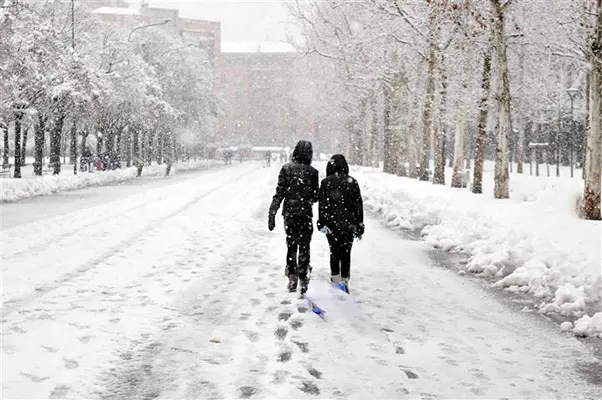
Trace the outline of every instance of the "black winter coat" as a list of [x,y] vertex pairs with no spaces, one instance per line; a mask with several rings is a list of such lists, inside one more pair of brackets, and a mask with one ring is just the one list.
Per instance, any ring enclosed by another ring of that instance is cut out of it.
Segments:
[[282,214],[284,218],[295,216],[301,216],[311,218],[313,217],[313,204],[318,201],[319,182],[318,171],[310,165],[313,157],[313,150],[310,142],[301,140],[297,144],[292,155],[292,161],[283,166],[279,174],[277,188],[270,207],[269,212],[271,216],[275,216],[282,202],[284,201]]
[[348,235],[363,235],[364,226],[363,202],[359,185],[357,181],[349,175],[349,168],[344,156],[337,154],[332,157],[327,166],[327,177],[321,181],[319,196],[319,209],[318,230],[327,226],[334,236]]

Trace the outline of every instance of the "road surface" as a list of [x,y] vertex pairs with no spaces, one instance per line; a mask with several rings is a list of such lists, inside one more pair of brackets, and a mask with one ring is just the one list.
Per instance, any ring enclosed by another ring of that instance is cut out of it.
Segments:
[[[42,210],[24,219],[13,218],[2,230],[2,297],[3,307],[2,382],[3,398],[92,398],[115,399],[186,398],[581,398],[599,398],[602,381],[595,375],[600,365],[584,345],[539,316],[510,309],[493,294],[456,273],[436,266],[423,242],[407,240],[383,227],[377,219],[367,219],[365,239],[355,245],[352,256],[351,300],[338,304],[333,296],[326,322],[310,311],[299,296],[287,292],[284,274],[285,244],[281,219],[274,232],[268,232],[266,214],[277,177],[277,167],[266,169],[257,164],[244,164],[150,185],[120,188],[97,188],[89,201],[79,192],[34,201],[32,208],[54,203],[56,215]],[[312,244],[312,291],[327,294],[327,248],[325,239],[316,232]],[[3,208],[3,212],[28,212],[17,206]],[[71,199],[70,206],[62,205],[62,199]]]

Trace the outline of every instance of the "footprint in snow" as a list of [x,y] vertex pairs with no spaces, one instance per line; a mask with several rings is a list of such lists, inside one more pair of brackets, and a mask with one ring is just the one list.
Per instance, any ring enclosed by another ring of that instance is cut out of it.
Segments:
[[289,319],[292,315],[292,313],[288,311],[287,311],[280,313],[278,316],[278,320],[281,321],[288,321]]
[[85,344],[89,343],[91,339],[95,337],[96,336],[90,335],[86,335],[88,336],[83,336],[78,338],[79,341]]
[[408,369],[405,369],[403,370],[406,375],[409,379],[417,379],[419,378],[417,374],[414,372]]
[[320,394],[320,391],[317,385],[316,385],[312,382],[308,381],[304,381],[299,389],[305,393],[310,394],[316,396]]
[[291,359],[292,353],[291,351],[284,351],[278,355],[278,361],[281,362],[287,362]]
[[321,379],[322,375],[322,373],[316,369],[312,367],[310,367],[309,366],[308,371],[310,374],[311,375],[317,379]]
[[247,331],[245,330],[244,332],[246,336],[249,340],[253,342],[257,342],[259,339],[259,335],[257,332]]
[[63,399],[67,397],[67,395],[71,388],[67,385],[62,384],[54,387],[52,391],[49,396],[50,399]]
[[299,320],[292,320],[290,323],[292,328],[295,330],[297,330],[301,327],[303,326],[303,322]]
[[243,386],[238,389],[240,396],[240,398],[249,398],[253,396],[253,395],[257,393],[257,389],[251,386]]
[[281,327],[277,329],[276,330],[274,333],[277,339],[282,340],[284,340],[289,330],[283,327]]
[[21,372],[21,376],[27,377],[28,378],[32,381],[36,383],[41,382],[50,378],[49,376],[42,377],[27,373]]
[[303,353],[307,353],[309,352],[309,348],[308,343],[304,342],[293,341],[294,345],[295,343]]
[[79,363],[78,361],[64,358],[64,364],[65,368],[70,369],[75,369],[79,367]]

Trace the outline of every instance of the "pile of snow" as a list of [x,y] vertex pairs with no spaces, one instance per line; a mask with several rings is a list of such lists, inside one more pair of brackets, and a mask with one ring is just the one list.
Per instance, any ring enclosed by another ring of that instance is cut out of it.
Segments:
[[[492,164],[487,164],[484,176],[484,195],[474,195],[467,189],[458,189],[385,174],[370,168],[355,169],[353,173],[362,186],[366,208],[383,215],[388,226],[418,232],[428,244],[446,251],[463,252],[469,255],[466,271],[495,279],[495,286],[518,292],[528,293],[541,300],[540,313],[556,313],[574,319],[579,318],[572,331],[578,335],[602,335],[601,320],[602,289],[600,244],[602,235],[600,222],[583,220],[577,216],[575,205],[584,186],[580,178],[554,177],[511,174],[511,199],[497,200],[493,198]],[[452,181],[448,175],[446,182]]]
[[[137,169],[133,167],[110,171],[78,172],[77,176],[72,174],[71,166],[64,166],[61,175],[54,175],[34,176],[25,172],[22,179],[14,179],[8,178],[0,180],[0,202],[16,201],[32,197],[45,195],[92,186],[115,184],[137,178]],[[193,160],[173,164],[170,174],[174,174],[178,171],[184,171],[210,167],[220,162],[213,160]],[[144,166],[142,176],[165,176],[166,164]]]

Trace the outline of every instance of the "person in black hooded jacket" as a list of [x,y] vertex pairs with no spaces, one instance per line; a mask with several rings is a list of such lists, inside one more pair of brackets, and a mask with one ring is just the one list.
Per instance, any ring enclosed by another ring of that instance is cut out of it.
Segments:
[[319,195],[319,210],[318,229],[327,234],[330,250],[331,282],[343,282],[348,293],[350,272],[350,256],[354,237],[360,238],[364,233],[363,202],[359,185],[357,181],[349,175],[349,168],[344,156],[340,154],[334,154],[327,165],[326,172],[327,176],[321,183]]
[[305,293],[309,283],[310,257],[310,244],[313,231],[313,204],[318,201],[319,179],[317,170],[311,166],[313,155],[313,149],[310,141],[300,140],[293,151],[292,160],[281,168],[275,193],[269,211],[268,227],[271,232],[275,226],[275,217],[281,203],[284,202],[282,213],[287,237],[287,255],[286,274],[289,278],[288,290],[292,292],[296,290],[299,281],[301,285],[301,292]]

